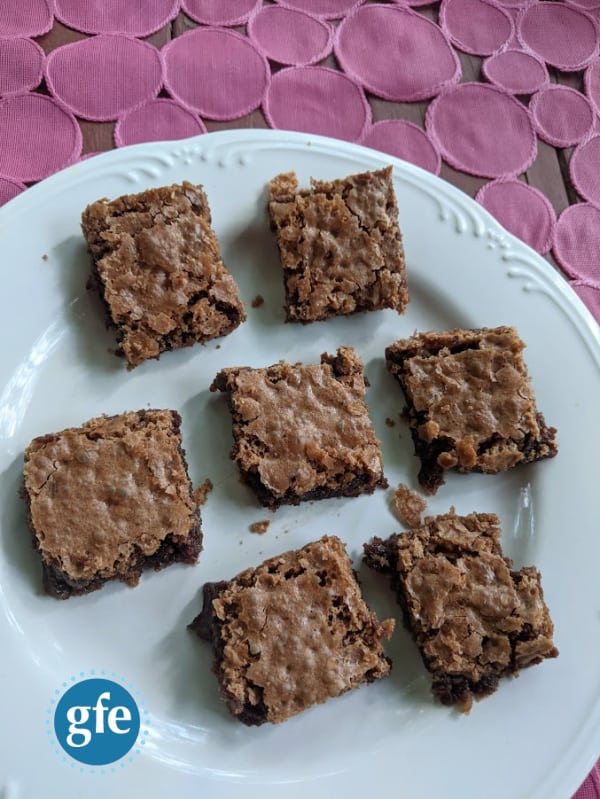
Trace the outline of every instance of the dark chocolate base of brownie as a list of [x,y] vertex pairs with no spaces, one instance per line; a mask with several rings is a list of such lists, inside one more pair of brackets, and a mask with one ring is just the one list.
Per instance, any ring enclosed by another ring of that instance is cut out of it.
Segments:
[[262,505],[274,511],[280,506],[284,504],[297,506],[302,502],[345,497],[350,498],[359,496],[363,494],[373,494],[376,489],[385,489],[389,487],[387,479],[383,476],[375,482],[369,477],[360,475],[347,482],[340,481],[338,485],[330,487],[320,486],[302,494],[297,494],[293,489],[289,489],[283,496],[277,496],[271,492],[263,484],[256,470],[249,470],[240,476],[241,481],[251,487]]
[[153,555],[146,557],[140,551],[127,573],[118,577],[96,577],[88,581],[78,581],[70,579],[66,573],[46,562],[42,562],[42,578],[44,591],[49,595],[61,599],[67,599],[73,596],[83,595],[102,588],[107,582],[118,579],[132,586],[137,585],[143,571],[150,570],[159,571],[175,563],[195,564],[202,550],[202,536],[200,520],[198,518],[198,525],[189,535],[184,543],[177,542],[172,535],[167,535],[157,551]]
[[[432,442],[425,442],[419,434],[418,429],[423,422],[423,417],[408,410],[404,415],[409,419],[411,436],[413,441],[415,455],[421,460],[421,466],[418,473],[418,482],[427,493],[434,494],[445,481],[444,476],[447,469],[439,465],[438,458],[445,453],[451,452],[456,442],[447,437],[440,436]],[[536,438],[528,432],[520,444],[520,451],[523,457],[521,463],[529,463],[556,456],[558,449],[555,441],[556,429],[547,425],[542,413],[538,412],[535,417],[541,433]],[[492,436],[476,448],[477,456],[483,455],[493,447],[505,442],[498,436]],[[477,473],[490,473],[476,464],[467,471]]]
[[[203,607],[201,612],[187,627],[212,646],[214,660],[212,670],[215,675],[219,680],[219,665],[223,660],[225,644],[220,635],[220,629],[221,625],[216,615],[212,610],[212,601],[230,584],[226,581],[204,583],[203,590]],[[260,697],[255,703],[245,700],[241,709],[236,715],[239,721],[248,726],[260,726],[268,721],[268,709],[262,697],[262,688],[249,682],[249,687],[256,696]],[[227,701],[227,693],[221,689],[222,697]]]
[[[409,536],[420,537],[420,558],[432,556],[425,580],[432,578],[441,562],[455,565],[462,558],[478,558],[478,543],[472,539],[461,542],[459,538],[444,540],[442,535],[433,546],[428,542],[427,529],[434,530],[436,524],[452,526],[453,520],[481,533],[486,542],[480,552],[492,557],[494,565],[482,564],[485,569],[505,570],[513,591],[523,604],[510,611],[502,607],[492,607],[497,571],[474,590],[485,590],[490,595],[482,619],[496,617],[495,627],[490,621],[487,640],[477,621],[471,621],[473,634],[481,637],[482,646],[496,635],[508,652],[497,658],[474,655],[478,647],[467,638],[464,651],[459,646],[460,635],[447,637],[456,618],[479,612],[475,603],[473,611],[468,601],[474,597],[480,601],[476,593],[464,597],[465,604],[455,617],[444,605],[460,588],[442,580],[436,597],[434,584],[419,584],[416,606],[422,609],[416,613],[410,602],[412,589],[408,587],[411,571],[400,568],[398,543],[402,536],[394,535],[385,540],[375,537],[371,543],[364,545],[366,565],[388,575],[403,615],[403,621],[419,648],[424,664],[431,674],[433,694],[445,705],[456,705],[468,712],[473,699],[482,698],[496,691],[500,679],[507,675],[517,675],[521,669],[558,656],[558,651],[552,643],[553,626],[544,602],[539,572],[532,566],[513,572],[511,560],[503,557],[499,542],[498,518],[492,514],[472,514],[468,518],[448,515],[425,521],[425,526],[405,534],[402,543],[408,546]],[[426,623],[427,609],[423,606],[426,601],[438,604],[439,629]],[[427,654],[427,650],[441,633],[446,636],[440,647],[434,647],[435,657]],[[439,651],[446,652],[448,660],[444,667],[440,663]],[[537,616],[528,617],[529,609],[538,603]],[[456,668],[455,658],[464,657],[462,667]]]

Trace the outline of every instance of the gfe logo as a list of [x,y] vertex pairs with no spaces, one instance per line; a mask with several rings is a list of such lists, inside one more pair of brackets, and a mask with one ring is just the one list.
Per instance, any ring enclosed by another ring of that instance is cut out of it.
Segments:
[[121,685],[111,680],[99,678],[82,680],[68,689],[57,704],[54,716],[54,728],[57,740],[68,755],[82,763],[90,765],[104,765],[113,763],[127,754],[135,743],[140,729],[140,715],[138,707],[132,695]]

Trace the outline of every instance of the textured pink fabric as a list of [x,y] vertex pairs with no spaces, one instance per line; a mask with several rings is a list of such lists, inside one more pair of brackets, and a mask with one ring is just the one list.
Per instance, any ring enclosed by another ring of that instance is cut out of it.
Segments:
[[587,10],[592,10],[600,8],[600,0],[565,0],[566,4],[570,5]]
[[[600,325],[600,287],[596,287],[588,284],[584,281],[577,281],[570,281],[570,285],[575,291]],[[573,799],[600,799],[600,779],[595,779],[590,775],[574,795]],[[598,766],[595,769],[597,774]]]
[[596,24],[592,18],[579,9],[557,2],[550,2],[546,0],[532,5],[523,12],[518,24],[518,34],[522,43],[530,48],[550,65],[566,71],[576,71],[588,66],[598,53],[598,32]]
[[151,45],[131,37],[120,35],[100,35],[57,48],[49,54],[46,64],[46,81],[53,95],[75,114],[85,119],[103,121],[115,119],[127,110],[157,95],[162,81],[162,64],[159,52]]
[[494,85],[512,94],[520,95],[531,94],[543,88],[549,84],[549,76],[544,62],[532,54],[521,50],[508,49],[503,52],[493,55],[482,64],[482,71],[485,77]]
[[149,101],[131,110],[118,119],[114,131],[114,138],[116,146],[121,146],[150,141],[162,141],[186,138],[207,132],[199,117],[173,100],[165,98],[158,98]]
[[584,81],[585,91],[587,96],[590,100],[597,114],[600,115],[600,60],[595,60],[585,72]]
[[495,6],[485,0],[442,0],[439,15],[440,24],[452,43],[459,49],[470,54],[483,55],[489,55],[496,52],[509,41],[514,31],[512,20],[509,14],[500,7]]
[[161,28],[177,15],[179,8],[179,0],[143,0],[143,2],[131,2],[131,0],[54,0],[56,17],[64,24],[76,30],[91,34],[104,33],[118,33],[136,36],[147,36]]
[[176,38],[163,48],[165,64],[165,85],[171,94],[184,105],[209,119],[222,120],[238,118],[256,109],[261,103],[270,78],[268,63],[265,58],[248,38],[228,29],[207,27],[192,30]]
[[24,182],[39,180],[75,162],[81,153],[82,138],[80,129],[74,117],[50,98],[39,94],[19,94],[0,101],[0,175]]
[[30,39],[22,37],[15,38],[0,38],[0,96],[26,91],[35,88],[40,82],[42,78],[45,56],[40,46]]
[[465,83],[457,86],[434,100],[426,112],[426,129],[444,159],[455,168],[473,174],[494,178],[515,176],[525,171],[534,160],[537,152],[537,144],[532,122],[528,111],[519,101],[495,87],[483,84]]
[[495,181],[484,185],[477,194],[475,199],[488,211],[511,233],[521,239],[540,254],[546,254],[551,249],[556,223],[556,217],[553,207],[544,195],[538,190],[521,181],[513,179]]
[[323,59],[331,52],[333,41],[333,29],[329,23],[301,11],[287,8],[283,6],[272,5],[262,7],[250,17],[247,27],[248,37],[265,56],[281,64],[298,66],[313,64]]
[[305,11],[308,13],[327,19],[337,19],[341,18],[353,9],[361,5],[365,0],[275,0],[278,4],[291,8]]
[[52,26],[53,18],[50,0],[2,0],[0,7],[0,36],[39,36],[49,31]]
[[409,101],[430,98],[460,79],[460,63],[446,36],[437,25],[410,9],[397,5],[369,4],[358,9],[343,20],[337,30],[334,42],[335,55],[345,72],[363,84],[366,89],[383,98],[396,101]]
[[0,206],[3,205],[27,188],[25,185],[9,178],[1,177],[0,175]]
[[405,6],[407,5],[411,7],[420,7],[432,4],[432,0],[391,0],[396,4]]
[[580,142],[591,133],[594,126],[594,110],[590,102],[583,94],[566,86],[551,85],[534,95],[531,99],[529,107],[538,136],[556,147],[569,147]]
[[424,131],[415,124],[402,120],[385,120],[375,123],[366,130],[359,143],[392,155],[414,164],[435,174],[439,174],[441,166],[441,159],[440,155]]
[[360,85],[342,73],[325,67],[292,67],[281,70],[274,75],[264,101],[263,109],[268,122],[274,128],[299,131],[330,136],[350,141],[358,141],[372,118],[370,109]]
[[586,200],[600,207],[600,136],[596,135],[586,142],[582,144],[574,151],[569,164],[570,177],[577,192]]
[[238,25],[246,22],[251,12],[261,5],[261,0],[182,0],[182,9],[191,19],[202,24],[211,25]]
[[591,133],[594,123],[594,111],[591,104],[584,95],[569,87],[558,85],[551,85],[533,96],[529,106],[537,133],[543,139],[554,146],[561,147],[567,147],[577,144]]
[[537,0],[489,0],[496,5],[508,9],[513,9],[517,10],[524,7],[532,4],[533,2],[537,2]]
[[[600,324],[600,290],[588,285],[583,281],[572,281],[570,284],[591,311]],[[589,776],[574,796],[573,799],[600,799],[600,761],[598,761]]]
[[584,280],[595,286],[600,286],[600,261],[597,256],[600,251],[600,209],[589,203],[580,203],[567,207],[560,216],[557,223],[553,248],[555,258],[566,274],[573,278]]

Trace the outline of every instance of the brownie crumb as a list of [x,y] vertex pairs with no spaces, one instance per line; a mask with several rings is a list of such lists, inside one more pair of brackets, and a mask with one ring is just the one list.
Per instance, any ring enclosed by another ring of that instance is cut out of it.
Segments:
[[213,488],[213,482],[208,478],[203,481],[204,482],[194,490],[193,495],[198,507],[204,505],[210,492],[211,492]]
[[49,257],[48,254],[44,253],[41,257],[42,260],[47,262]]
[[395,421],[390,417],[386,417],[385,422],[385,423],[389,428],[393,428],[395,425]]
[[262,295],[258,293],[252,301],[251,305],[253,308],[257,308],[261,307],[264,303],[264,299]]
[[427,501],[409,488],[401,482],[392,494],[392,507],[396,515],[402,524],[409,528],[419,527],[422,523],[422,516],[427,507]]
[[258,534],[262,534],[266,533],[270,524],[270,520],[261,520],[263,521],[254,522],[249,526],[250,532]]

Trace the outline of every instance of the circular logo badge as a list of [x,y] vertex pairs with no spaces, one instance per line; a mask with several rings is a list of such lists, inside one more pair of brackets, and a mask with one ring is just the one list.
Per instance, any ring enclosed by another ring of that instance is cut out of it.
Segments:
[[140,728],[140,715],[138,707],[132,695],[121,685],[111,680],[100,678],[84,680],[70,687],[64,694],[58,703],[54,714],[54,728],[57,740],[68,755],[80,762],[89,765],[105,765],[115,762],[127,754],[136,741]]

